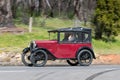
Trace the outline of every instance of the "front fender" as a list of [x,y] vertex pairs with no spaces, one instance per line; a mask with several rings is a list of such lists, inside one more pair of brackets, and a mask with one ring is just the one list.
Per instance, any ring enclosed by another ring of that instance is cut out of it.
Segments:
[[40,50],[44,50],[48,55],[48,59],[50,59],[55,60],[56,58],[50,51],[44,48],[34,48],[31,53],[32,54],[36,52],[34,51]]
[[22,52],[24,53],[22,54],[24,54],[30,51],[30,47],[25,47],[27,48],[24,48]]
[[31,53],[35,53],[34,52],[41,49],[39,48],[35,48],[33,49],[32,49]]

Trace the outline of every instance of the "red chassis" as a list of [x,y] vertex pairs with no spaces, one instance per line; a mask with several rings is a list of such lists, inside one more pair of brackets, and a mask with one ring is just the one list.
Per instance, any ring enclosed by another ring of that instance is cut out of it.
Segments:
[[75,58],[76,56],[77,50],[78,50],[83,47],[87,46],[89,48],[93,47],[91,45],[91,43],[81,43],[83,44],[79,43],[59,43],[56,41],[55,40],[51,41],[41,41],[38,40],[34,42],[36,43],[38,48],[42,48],[46,49],[50,52],[52,53],[50,54],[53,54],[55,58],[59,58],[57,59],[64,58],[62,59],[69,58]]

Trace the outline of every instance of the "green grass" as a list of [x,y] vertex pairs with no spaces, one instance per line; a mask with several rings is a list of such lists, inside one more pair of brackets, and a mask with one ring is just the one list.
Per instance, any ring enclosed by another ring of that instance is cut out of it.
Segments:
[[117,38],[116,36],[116,41],[114,42],[107,42],[107,43],[101,40],[97,40],[93,39],[92,41],[94,50],[97,54],[120,54],[120,49],[119,51],[120,47],[120,36],[118,36]]
[[[40,26],[42,25],[40,24],[43,20],[43,18],[37,18],[39,19],[35,19],[37,20],[36,23],[33,24],[33,28],[32,33],[24,32],[26,33],[20,34],[10,34],[6,33],[4,34],[0,34],[0,52],[6,51],[7,52],[22,52],[22,49],[28,46],[29,42],[33,40],[44,40],[49,39],[49,37],[47,31],[48,30],[53,29],[57,29],[63,27],[72,27],[74,22],[72,21],[74,20],[63,20],[56,18],[50,18],[45,20],[45,22],[44,26]],[[119,36],[117,37],[116,38],[116,42],[111,42],[107,43],[101,40],[98,40],[92,39],[93,46],[95,53],[100,54],[120,54],[120,36]],[[24,25],[19,23],[16,23],[16,26],[23,28],[27,30],[28,30],[28,25]]]
[[42,28],[34,28],[32,33],[25,32],[24,34],[11,34],[5,33],[7,34],[1,34],[0,37],[0,52],[5,51],[11,51],[9,52],[14,51],[15,51],[14,48],[20,48],[21,51],[23,49],[21,48],[27,47],[30,41],[40,39],[47,39],[48,37],[47,30]]

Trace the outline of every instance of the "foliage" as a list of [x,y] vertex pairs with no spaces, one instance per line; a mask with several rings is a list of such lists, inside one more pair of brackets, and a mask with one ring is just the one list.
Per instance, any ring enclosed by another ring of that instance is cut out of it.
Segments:
[[[0,0],[0,23],[4,23],[8,20],[10,19],[11,20],[8,22],[12,23],[12,18],[16,19],[17,18],[21,18],[21,21],[26,24],[28,23],[29,19],[29,17],[34,17],[32,16],[38,17],[40,16],[48,18],[53,17],[51,18],[55,17],[53,18],[59,17],[73,19],[75,15],[80,21],[88,21],[89,19],[89,18],[93,12],[95,6],[95,2],[97,1],[93,0]],[[6,26],[6,24],[2,25],[0,24],[1,28],[2,27]],[[11,16],[9,18],[9,19],[4,19],[9,16],[8,15]],[[4,21],[2,20],[3,18],[4,20]],[[6,15],[4,14],[8,14]]]
[[117,36],[118,34],[119,29],[120,31],[120,1],[118,0],[97,0],[97,6],[95,11],[95,15],[93,21],[93,22],[95,25],[95,38],[98,39],[102,39],[102,37],[103,35],[107,37],[109,40],[111,37],[112,36]]

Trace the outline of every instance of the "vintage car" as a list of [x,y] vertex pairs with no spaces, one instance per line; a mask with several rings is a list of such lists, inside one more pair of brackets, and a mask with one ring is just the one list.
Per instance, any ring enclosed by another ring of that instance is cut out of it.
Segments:
[[40,67],[45,65],[48,60],[53,60],[59,59],[66,60],[69,65],[74,66],[78,65],[78,64],[82,66],[89,66],[92,62],[94,58],[95,60],[95,55],[92,47],[91,38],[91,29],[87,28],[78,27],[75,27],[71,28],[64,28],[53,30],[48,31],[49,33],[49,40],[37,40],[31,41],[29,47],[28,47],[23,50],[22,57],[22,62],[27,66],[31,66]]

